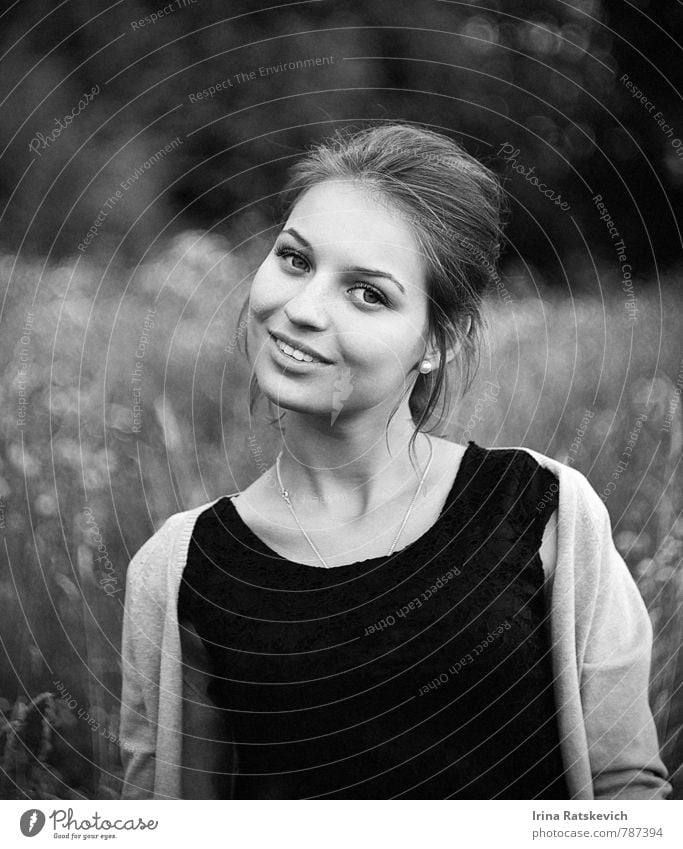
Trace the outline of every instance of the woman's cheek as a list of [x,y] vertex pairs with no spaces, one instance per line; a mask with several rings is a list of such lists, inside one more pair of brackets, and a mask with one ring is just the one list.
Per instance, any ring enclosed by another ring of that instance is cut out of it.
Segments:
[[376,402],[384,402],[390,398],[394,398],[402,391],[414,363],[406,357],[406,352],[401,350],[400,339],[394,338],[393,344],[387,340],[385,344],[380,343],[364,349],[361,355],[357,350],[346,355],[344,361],[349,370],[351,379],[354,384],[354,391],[360,396],[372,398]]
[[401,384],[408,376],[419,359],[424,346],[414,326],[409,322],[392,322],[391,327],[385,328],[387,332],[382,334],[375,332],[372,349],[366,352],[365,361],[370,364],[379,381],[388,383],[394,386]]
[[252,282],[251,291],[251,299],[253,303],[265,306],[277,298],[278,292],[283,292],[285,288],[281,270],[277,266],[272,257],[267,257],[256,272]]

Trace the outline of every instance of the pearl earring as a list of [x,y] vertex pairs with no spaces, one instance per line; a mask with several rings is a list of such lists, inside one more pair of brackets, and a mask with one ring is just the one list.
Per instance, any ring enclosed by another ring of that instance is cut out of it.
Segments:
[[430,373],[432,369],[432,363],[428,360],[423,360],[419,368],[419,372],[422,374],[426,374]]

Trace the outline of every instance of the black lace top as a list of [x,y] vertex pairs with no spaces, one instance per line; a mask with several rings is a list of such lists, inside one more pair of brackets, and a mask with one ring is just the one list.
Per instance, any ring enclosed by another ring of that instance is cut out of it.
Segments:
[[543,570],[538,553],[545,524],[557,504],[558,480],[521,449],[486,450],[470,442],[441,515],[423,536],[396,554],[329,569],[295,563],[279,556],[250,531],[227,496],[200,515],[194,530],[179,596],[179,620],[193,623],[215,668],[210,691],[236,741],[238,772],[221,784],[224,797],[257,798],[567,799],[568,795],[559,749]]

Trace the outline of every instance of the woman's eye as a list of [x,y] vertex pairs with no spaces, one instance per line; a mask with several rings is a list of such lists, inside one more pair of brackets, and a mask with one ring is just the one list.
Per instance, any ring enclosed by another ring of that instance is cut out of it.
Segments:
[[309,264],[305,257],[297,251],[291,248],[284,246],[277,246],[275,249],[275,254],[279,257],[284,258],[290,265],[293,269],[304,271],[309,268]]
[[385,296],[376,288],[368,284],[358,283],[348,291],[354,293],[352,299],[366,306],[387,306],[388,302]]

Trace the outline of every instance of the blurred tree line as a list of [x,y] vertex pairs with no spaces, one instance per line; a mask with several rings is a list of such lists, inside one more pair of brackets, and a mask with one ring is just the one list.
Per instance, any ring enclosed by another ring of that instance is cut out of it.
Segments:
[[[284,169],[306,144],[337,127],[370,119],[419,121],[451,132],[503,176],[513,202],[509,260],[535,267],[556,288],[594,287],[593,257],[615,264],[613,244],[591,198],[601,193],[626,243],[636,278],[651,278],[680,257],[680,238],[675,221],[683,187],[683,150],[672,145],[683,130],[679,120],[680,49],[674,39],[681,26],[677,3],[532,0],[469,2],[378,0],[344,4],[310,0],[260,8],[253,0],[173,0],[168,4],[130,0],[115,4],[38,0],[13,4],[2,16],[0,95],[2,100],[0,194],[6,207],[0,238],[6,250],[62,256],[74,253],[114,190],[175,138],[180,144],[146,171],[109,213],[88,251],[133,261],[188,225],[225,229],[238,210],[245,239],[272,223],[272,195],[282,183]],[[35,152],[37,134],[47,137],[94,86],[100,92],[48,146]],[[570,205],[563,215],[513,166],[533,172]],[[329,63],[267,73],[268,68],[316,57],[333,57]],[[508,161],[498,152],[505,143],[518,154]],[[224,82],[214,94],[198,98],[194,95]]]
[[[683,762],[683,705],[680,664],[683,537],[681,487],[683,353],[680,347],[679,241],[674,213],[682,191],[681,159],[653,115],[659,110],[676,125],[675,4],[562,2],[297,2],[260,10],[252,3],[210,0],[114,3],[16,2],[0,17],[0,157],[0,304],[0,797],[106,798],[118,792],[119,641],[125,571],[131,556],[169,514],[247,486],[260,471],[252,446],[267,463],[278,444],[278,431],[247,409],[248,366],[240,354],[237,318],[252,273],[269,244],[275,198],[287,166],[308,143],[340,126],[372,119],[419,121],[451,132],[506,179],[512,203],[505,281],[510,302],[493,304],[491,343],[478,382],[455,413],[448,436],[489,445],[526,445],[578,467],[601,493],[614,474],[638,415],[647,414],[632,461],[607,499],[619,547],[642,591],[655,627],[653,702],[667,763],[674,769]],[[592,199],[600,193],[626,245],[636,285],[633,315],[627,314],[614,242]],[[572,207],[564,213],[498,153],[505,143]],[[500,391],[473,434],[465,431],[485,379],[499,381]],[[623,74],[657,107],[651,112],[620,79]]]

